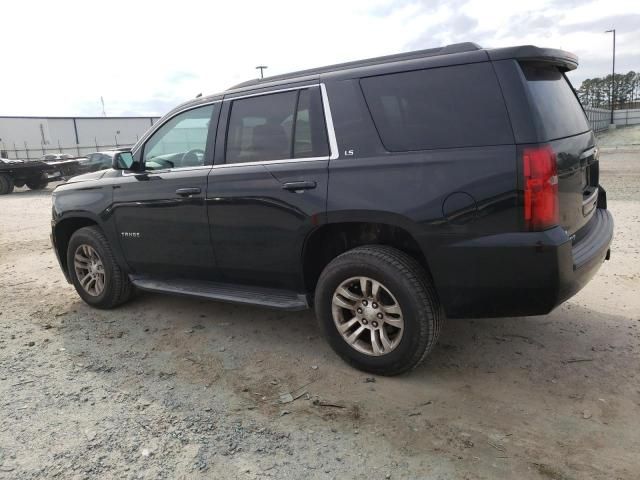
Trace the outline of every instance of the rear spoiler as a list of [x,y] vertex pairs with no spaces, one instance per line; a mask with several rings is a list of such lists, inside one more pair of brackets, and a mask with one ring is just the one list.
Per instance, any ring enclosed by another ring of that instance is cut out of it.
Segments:
[[538,61],[557,65],[562,71],[567,71],[576,69],[578,65],[578,57],[571,53],[563,50],[546,48],[541,48],[530,45],[501,48],[487,50],[489,57],[492,61],[511,59],[522,61]]

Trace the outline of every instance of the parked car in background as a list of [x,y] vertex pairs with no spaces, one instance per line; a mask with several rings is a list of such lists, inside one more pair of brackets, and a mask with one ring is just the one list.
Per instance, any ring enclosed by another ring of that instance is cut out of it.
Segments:
[[0,164],[8,164],[23,163],[23,160],[15,159],[9,159],[4,157],[0,157]]
[[103,151],[99,152],[95,152],[84,155],[87,158],[81,161],[80,169],[81,173],[92,172],[106,169],[111,168],[114,156],[117,151]]
[[48,162],[56,162],[78,158],[68,154],[56,154],[48,153],[50,154],[46,154],[41,157],[41,161]]
[[65,179],[70,178],[83,172],[80,166],[85,157],[75,157],[69,154],[59,153],[49,153],[42,156],[41,160],[52,167],[47,174],[50,181],[58,179]]
[[564,72],[577,68],[577,57],[569,52],[527,46],[487,49],[467,43],[320,68],[243,83],[222,93],[186,102],[161,118],[130,151],[115,153],[114,169],[80,175],[53,191],[52,242],[63,272],[85,302],[97,308],[112,308],[128,300],[134,288],[294,310],[312,307],[333,350],[356,367],[378,374],[394,375],[415,367],[434,346],[446,317],[498,317],[546,314],[579,291],[593,277],[610,252],[614,224],[599,177],[599,156],[593,131]]

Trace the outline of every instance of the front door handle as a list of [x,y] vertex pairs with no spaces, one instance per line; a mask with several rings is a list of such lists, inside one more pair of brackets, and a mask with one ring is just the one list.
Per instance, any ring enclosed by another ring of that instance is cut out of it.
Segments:
[[288,182],[283,184],[282,187],[283,189],[291,191],[298,192],[305,190],[314,189],[317,185],[315,181],[296,181],[294,182]]
[[202,190],[198,187],[190,187],[188,188],[183,188],[177,189],[175,193],[180,196],[187,197],[193,195],[200,194]]

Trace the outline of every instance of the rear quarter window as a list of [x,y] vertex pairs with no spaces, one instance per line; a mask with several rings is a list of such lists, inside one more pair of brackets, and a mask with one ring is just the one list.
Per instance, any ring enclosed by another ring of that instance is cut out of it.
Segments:
[[360,82],[366,101],[383,144],[388,151],[410,151],[430,149],[509,144],[515,142],[503,98],[492,66],[487,62],[481,63],[396,73],[364,78]]
[[532,106],[538,117],[538,122],[543,133],[543,141],[558,139],[583,133],[591,129],[582,108],[568,80],[563,73],[559,71],[556,66],[523,62],[521,66],[526,82]]

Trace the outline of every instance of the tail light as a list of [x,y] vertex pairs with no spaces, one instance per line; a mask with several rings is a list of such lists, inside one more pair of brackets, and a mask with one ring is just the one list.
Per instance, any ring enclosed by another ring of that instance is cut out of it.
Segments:
[[559,221],[558,186],[556,155],[549,145],[532,148],[530,147],[523,149],[524,193],[524,219],[528,230],[542,230],[557,225]]

